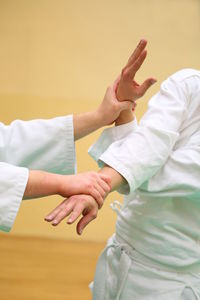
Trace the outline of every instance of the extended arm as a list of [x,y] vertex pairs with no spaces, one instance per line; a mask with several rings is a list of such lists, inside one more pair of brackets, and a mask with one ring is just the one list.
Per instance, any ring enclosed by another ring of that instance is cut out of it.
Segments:
[[[85,226],[92,220],[96,217],[98,212],[98,208],[97,204],[91,196],[81,195],[75,195],[64,201],[49,214],[45,219],[55,225],[59,224],[65,217],[70,215],[70,218],[68,219],[68,223],[72,223],[82,214],[84,215],[78,223],[77,228],[77,232],[80,234]],[[136,73],[142,64],[146,56],[146,51],[144,51],[146,45],[146,41],[142,40],[137,47],[130,58],[127,64],[123,70],[121,75],[117,82],[116,91],[119,99],[118,103],[123,100],[127,99],[134,102],[145,93],[148,88],[156,81],[152,78],[147,79],[141,86],[133,80]],[[117,189],[125,184],[126,180],[115,169],[108,166],[103,167],[99,173],[108,175],[111,179],[111,189],[113,190]],[[134,119],[134,115],[132,111],[135,105],[134,105],[128,109],[121,112],[116,121],[116,125],[120,125],[131,121]],[[104,117],[106,110],[101,110],[104,112],[103,115]]]

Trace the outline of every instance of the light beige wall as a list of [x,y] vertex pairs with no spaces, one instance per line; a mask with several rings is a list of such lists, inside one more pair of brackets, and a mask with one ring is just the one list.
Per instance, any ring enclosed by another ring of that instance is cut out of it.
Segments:
[[[200,68],[200,62],[199,58],[200,48],[199,22],[200,18],[200,0],[103,0],[99,1],[95,0],[0,0],[0,120],[7,123],[15,119],[47,118],[74,112],[86,111],[95,108],[102,99],[106,86],[113,81],[125,63],[128,57],[140,38],[144,37],[149,40],[147,61],[137,77],[140,82],[148,76],[154,76],[158,78],[158,83],[147,94],[138,106],[137,113],[139,119],[144,112],[149,97],[159,89],[160,82],[170,74],[184,67]],[[63,224],[56,229],[43,222],[43,218],[61,199],[57,197],[51,197],[42,200],[26,201],[22,205],[13,230],[11,234],[23,234],[52,236],[76,239],[75,227]],[[116,192],[109,196],[104,208],[100,211],[99,218],[92,223],[83,235],[83,239],[98,240],[105,240],[114,230],[115,215],[108,206],[114,199],[123,200]],[[87,155],[87,149],[99,134],[98,132],[77,143],[78,171],[97,169],[95,164]]]

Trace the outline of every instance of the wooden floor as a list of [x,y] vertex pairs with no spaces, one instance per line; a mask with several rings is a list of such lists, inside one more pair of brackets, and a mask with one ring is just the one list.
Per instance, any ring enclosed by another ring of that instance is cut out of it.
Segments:
[[48,239],[25,237],[19,237],[6,234],[0,234],[0,300],[78,300],[88,300],[92,298],[87,284],[92,280],[95,268],[97,258],[104,246],[103,244],[97,243],[91,243],[82,241],[78,242]]

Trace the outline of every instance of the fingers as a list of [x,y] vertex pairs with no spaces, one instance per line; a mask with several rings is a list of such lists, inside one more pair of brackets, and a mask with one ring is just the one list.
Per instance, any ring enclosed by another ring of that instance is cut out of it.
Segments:
[[50,214],[48,220],[46,217],[45,220],[50,221],[51,221],[53,226],[56,226],[61,223],[60,222],[68,216],[70,215],[69,219],[68,219],[67,223],[70,224],[74,223],[83,212],[85,208],[84,202],[80,200],[80,196],[76,198],[75,196],[71,197],[70,196],[69,200],[64,200],[62,204],[57,207],[53,212],[53,215],[52,213]]
[[104,198],[106,194],[103,189],[100,189],[102,188],[98,186],[97,188],[92,190],[89,194],[95,199],[97,203],[99,208],[101,208],[103,204],[104,200]]
[[99,208],[103,205],[104,199],[111,189],[111,179],[109,176],[95,172],[87,172],[89,173],[84,173],[80,175],[81,177],[81,183],[84,183],[84,188],[80,189],[82,188],[79,189],[78,193],[76,192],[73,194],[85,194],[90,195],[95,199],[99,206]]
[[67,224],[71,224],[75,222],[82,214],[83,216],[80,220],[77,225],[77,233],[80,235],[85,227],[93,220],[97,217],[98,211],[98,207],[96,201],[91,196],[85,195],[75,195],[77,196],[73,196],[68,199],[64,200],[53,212],[48,215],[45,219],[49,221],[51,220],[53,225],[55,226],[59,224],[62,220],[68,216]]
[[136,72],[139,70],[145,59],[147,55],[147,51],[145,51],[147,50],[143,51],[137,59],[133,63],[129,64],[129,66],[124,68],[122,75],[122,80],[128,80],[126,79],[132,80],[135,76]]
[[77,230],[77,234],[81,235],[85,227],[92,221],[97,217],[98,211],[97,212],[94,208],[94,210],[92,210],[87,214],[81,218],[77,225],[76,230]]
[[101,208],[104,202],[104,199],[109,192],[110,192],[111,188],[111,178],[108,176],[104,174],[98,173],[97,182],[97,183],[94,190],[90,193],[92,197],[94,197],[97,203],[98,203],[98,207]]
[[98,204],[99,208],[101,208],[103,204],[104,200],[106,196],[110,191],[111,190],[111,186],[105,181],[100,178],[96,180],[98,181],[97,182],[95,187],[89,194],[95,199]]
[[141,84],[138,90],[138,94],[139,96],[143,96],[148,89],[155,83],[158,81],[154,78],[150,78],[146,80],[142,83],[144,84]]
[[67,222],[67,224],[71,224],[75,222],[83,212],[85,208],[83,203],[77,203],[79,204],[75,205],[74,209],[69,218]]
[[128,66],[137,60],[137,59],[144,50],[147,44],[147,40],[143,39],[141,39],[136,48],[130,57],[126,66],[126,67]]
[[60,211],[61,210],[65,207],[65,202],[67,201],[66,199],[61,203],[52,211],[44,218],[46,221],[51,222],[56,216]]
[[107,190],[109,186],[109,190],[107,191],[108,193],[111,188],[111,177],[107,175],[100,173],[97,174],[100,176],[101,180],[102,179],[106,182],[108,186],[107,188]]
[[[84,226],[86,226],[89,221],[93,219],[97,216],[98,210],[98,206],[95,200],[91,196],[85,195],[77,195],[64,200],[64,201],[45,218],[46,221],[52,222],[52,225],[55,226],[59,224],[63,219],[69,216],[67,223],[70,224],[74,223],[81,215],[84,215],[84,221],[82,221]],[[86,225],[85,224],[86,221]]]
[[57,225],[73,211],[75,205],[75,201],[74,203],[73,198],[70,198],[70,200],[66,200],[61,204],[63,205],[59,205],[58,209],[54,213],[50,221],[51,221],[53,226],[55,226]]
[[114,82],[112,86],[112,91],[114,92],[114,96],[117,89],[121,76],[122,75],[119,75]]
[[109,193],[111,189],[110,185],[106,184],[108,183],[103,180],[101,180],[97,182],[98,184],[97,188],[99,193],[100,193],[101,197],[104,198],[105,198],[105,196]]

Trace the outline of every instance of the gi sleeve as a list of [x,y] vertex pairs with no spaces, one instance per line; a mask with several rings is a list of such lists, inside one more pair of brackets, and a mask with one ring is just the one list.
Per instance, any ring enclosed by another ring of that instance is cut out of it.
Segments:
[[89,148],[88,152],[89,154],[94,160],[98,162],[100,167],[104,165],[99,158],[108,148],[113,142],[120,140],[124,138],[129,134],[137,129],[137,122],[136,117],[133,121],[122,125],[117,126],[104,129],[100,137],[99,138],[96,143],[95,143]]
[[75,160],[74,131],[73,133],[73,116],[68,116],[66,117],[60,117],[48,120],[43,120],[23,121],[17,120],[13,122],[8,127],[0,122],[0,207],[0,230],[9,231],[13,224],[22,200],[28,179],[28,169],[34,169],[43,170],[54,173],[65,174],[74,173],[76,165]]
[[25,121],[17,120],[13,122],[8,126],[0,123],[0,161],[18,166],[47,171],[52,173],[67,174],[74,173],[76,164],[75,159],[75,150],[73,126],[73,116],[68,116],[66,117],[59,117],[47,120],[39,120]]
[[199,200],[200,195],[199,188],[200,160],[199,141],[200,136],[198,133],[198,141],[193,145],[182,147],[178,149],[172,153],[164,166],[150,179],[145,188],[148,192],[155,193],[171,195],[176,196],[188,196],[196,194]]
[[126,185],[118,191],[123,193],[132,192],[155,174],[164,164],[172,151],[173,147],[179,136],[179,132],[182,123],[185,117],[187,104],[187,99],[185,91],[184,83],[175,76],[172,76],[163,83],[159,92],[150,100],[147,112],[142,119],[136,131],[131,133],[125,138],[111,144],[105,152],[99,157],[99,161],[110,166],[120,173],[126,180],[128,184],[128,190]]
[[0,230],[7,232],[11,230],[21,203],[22,199],[28,179],[28,169],[11,165],[6,163],[1,162],[0,165]]

